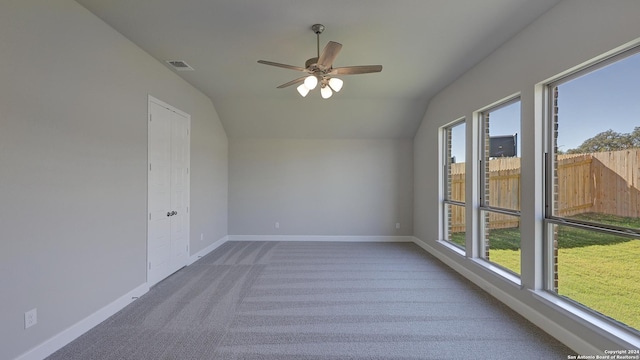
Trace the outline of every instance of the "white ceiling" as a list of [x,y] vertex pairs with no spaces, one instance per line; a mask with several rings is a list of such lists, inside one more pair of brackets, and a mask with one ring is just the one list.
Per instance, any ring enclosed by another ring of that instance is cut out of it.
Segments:
[[[162,63],[166,60],[183,60],[196,69],[192,72],[178,72],[180,76],[210,97],[230,138],[266,137],[277,138],[412,138],[423,118],[429,99],[561,0],[261,0],[76,0]],[[293,86],[281,90],[275,87],[304,74],[296,71],[258,64],[257,60],[262,59],[299,66],[316,54],[316,36],[309,27],[317,22],[327,26],[320,38],[322,48],[330,39],[344,45],[333,67],[376,64],[384,65],[381,73],[344,76],[344,90],[327,100],[321,99],[318,88],[302,99]]]

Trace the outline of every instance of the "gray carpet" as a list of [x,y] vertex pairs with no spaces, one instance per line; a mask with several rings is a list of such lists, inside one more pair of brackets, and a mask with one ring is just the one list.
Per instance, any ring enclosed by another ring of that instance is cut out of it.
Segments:
[[160,283],[138,300],[52,355],[49,359],[253,359],[257,360],[330,359],[565,359],[573,352],[428,254],[413,243],[248,242],[228,242],[194,264],[176,273]]

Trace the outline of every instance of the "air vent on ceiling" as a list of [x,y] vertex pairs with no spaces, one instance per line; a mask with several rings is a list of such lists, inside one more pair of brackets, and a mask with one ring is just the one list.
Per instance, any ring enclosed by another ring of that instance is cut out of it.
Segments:
[[185,62],[180,60],[167,60],[166,62],[170,65],[177,71],[193,71],[194,69],[189,65]]

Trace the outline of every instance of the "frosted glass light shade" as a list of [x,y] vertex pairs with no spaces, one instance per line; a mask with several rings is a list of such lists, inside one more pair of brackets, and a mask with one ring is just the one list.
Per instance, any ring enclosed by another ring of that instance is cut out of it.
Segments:
[[317,77],[315,75],[311,75],[304,79],[304,84],[309,90],[313,90],[317,85],[318,81]]
[[341,79],[335,78],[331,78],[329,81],[329,85],[335,92],[339,92],[342,88],[343,86],[343,82]]
[[330,87],[329,86],[325,86],[321,88],[321,95],[323,99],[327,99],[331,97],[332,95],[332,91]]
[[302,97],[306,97],[310,90],[306,87],[304,83],[297,87],[297,90]]

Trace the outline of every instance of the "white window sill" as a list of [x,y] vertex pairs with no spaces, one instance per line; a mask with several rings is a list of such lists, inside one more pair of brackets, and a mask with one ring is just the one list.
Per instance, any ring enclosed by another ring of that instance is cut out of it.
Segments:
[[[484,268],[492,272],[513,283],[518,286],[521,286],[521,281],[520,277],[506,270],[499,266],[493,264],[483,259],[475,259],[469,259]],[[448,241],[444,240],[438,240],[437,242],[442,246],[451,251],[461,256],[466,257],[466,253],[465,250],[455,245]]]
[[477,259],[473,259],[474,262],[484,268],[494,273],[520,287],[521,285],[521,281],[520,277],[505,269],[490,262],[480,258],[475,258]]
[[466,253],[464,249],[455,245],[449,241],[445,240],[438,240],[437,242],[444,247],[452,251],[461,256],[466,257]]
[[536,298],[553,307],[558,308],[583,321],[589,324],[593,330],[607,337],[606,335],[612,336],[621,340],[629,344],[635,348],[640,348],[640,337],[631,330],[627,329],[620,325],[608,320],[602,316],[593,313],[584,309],[570,301],[563,299],[562,297],[543,290],[530,290]]

